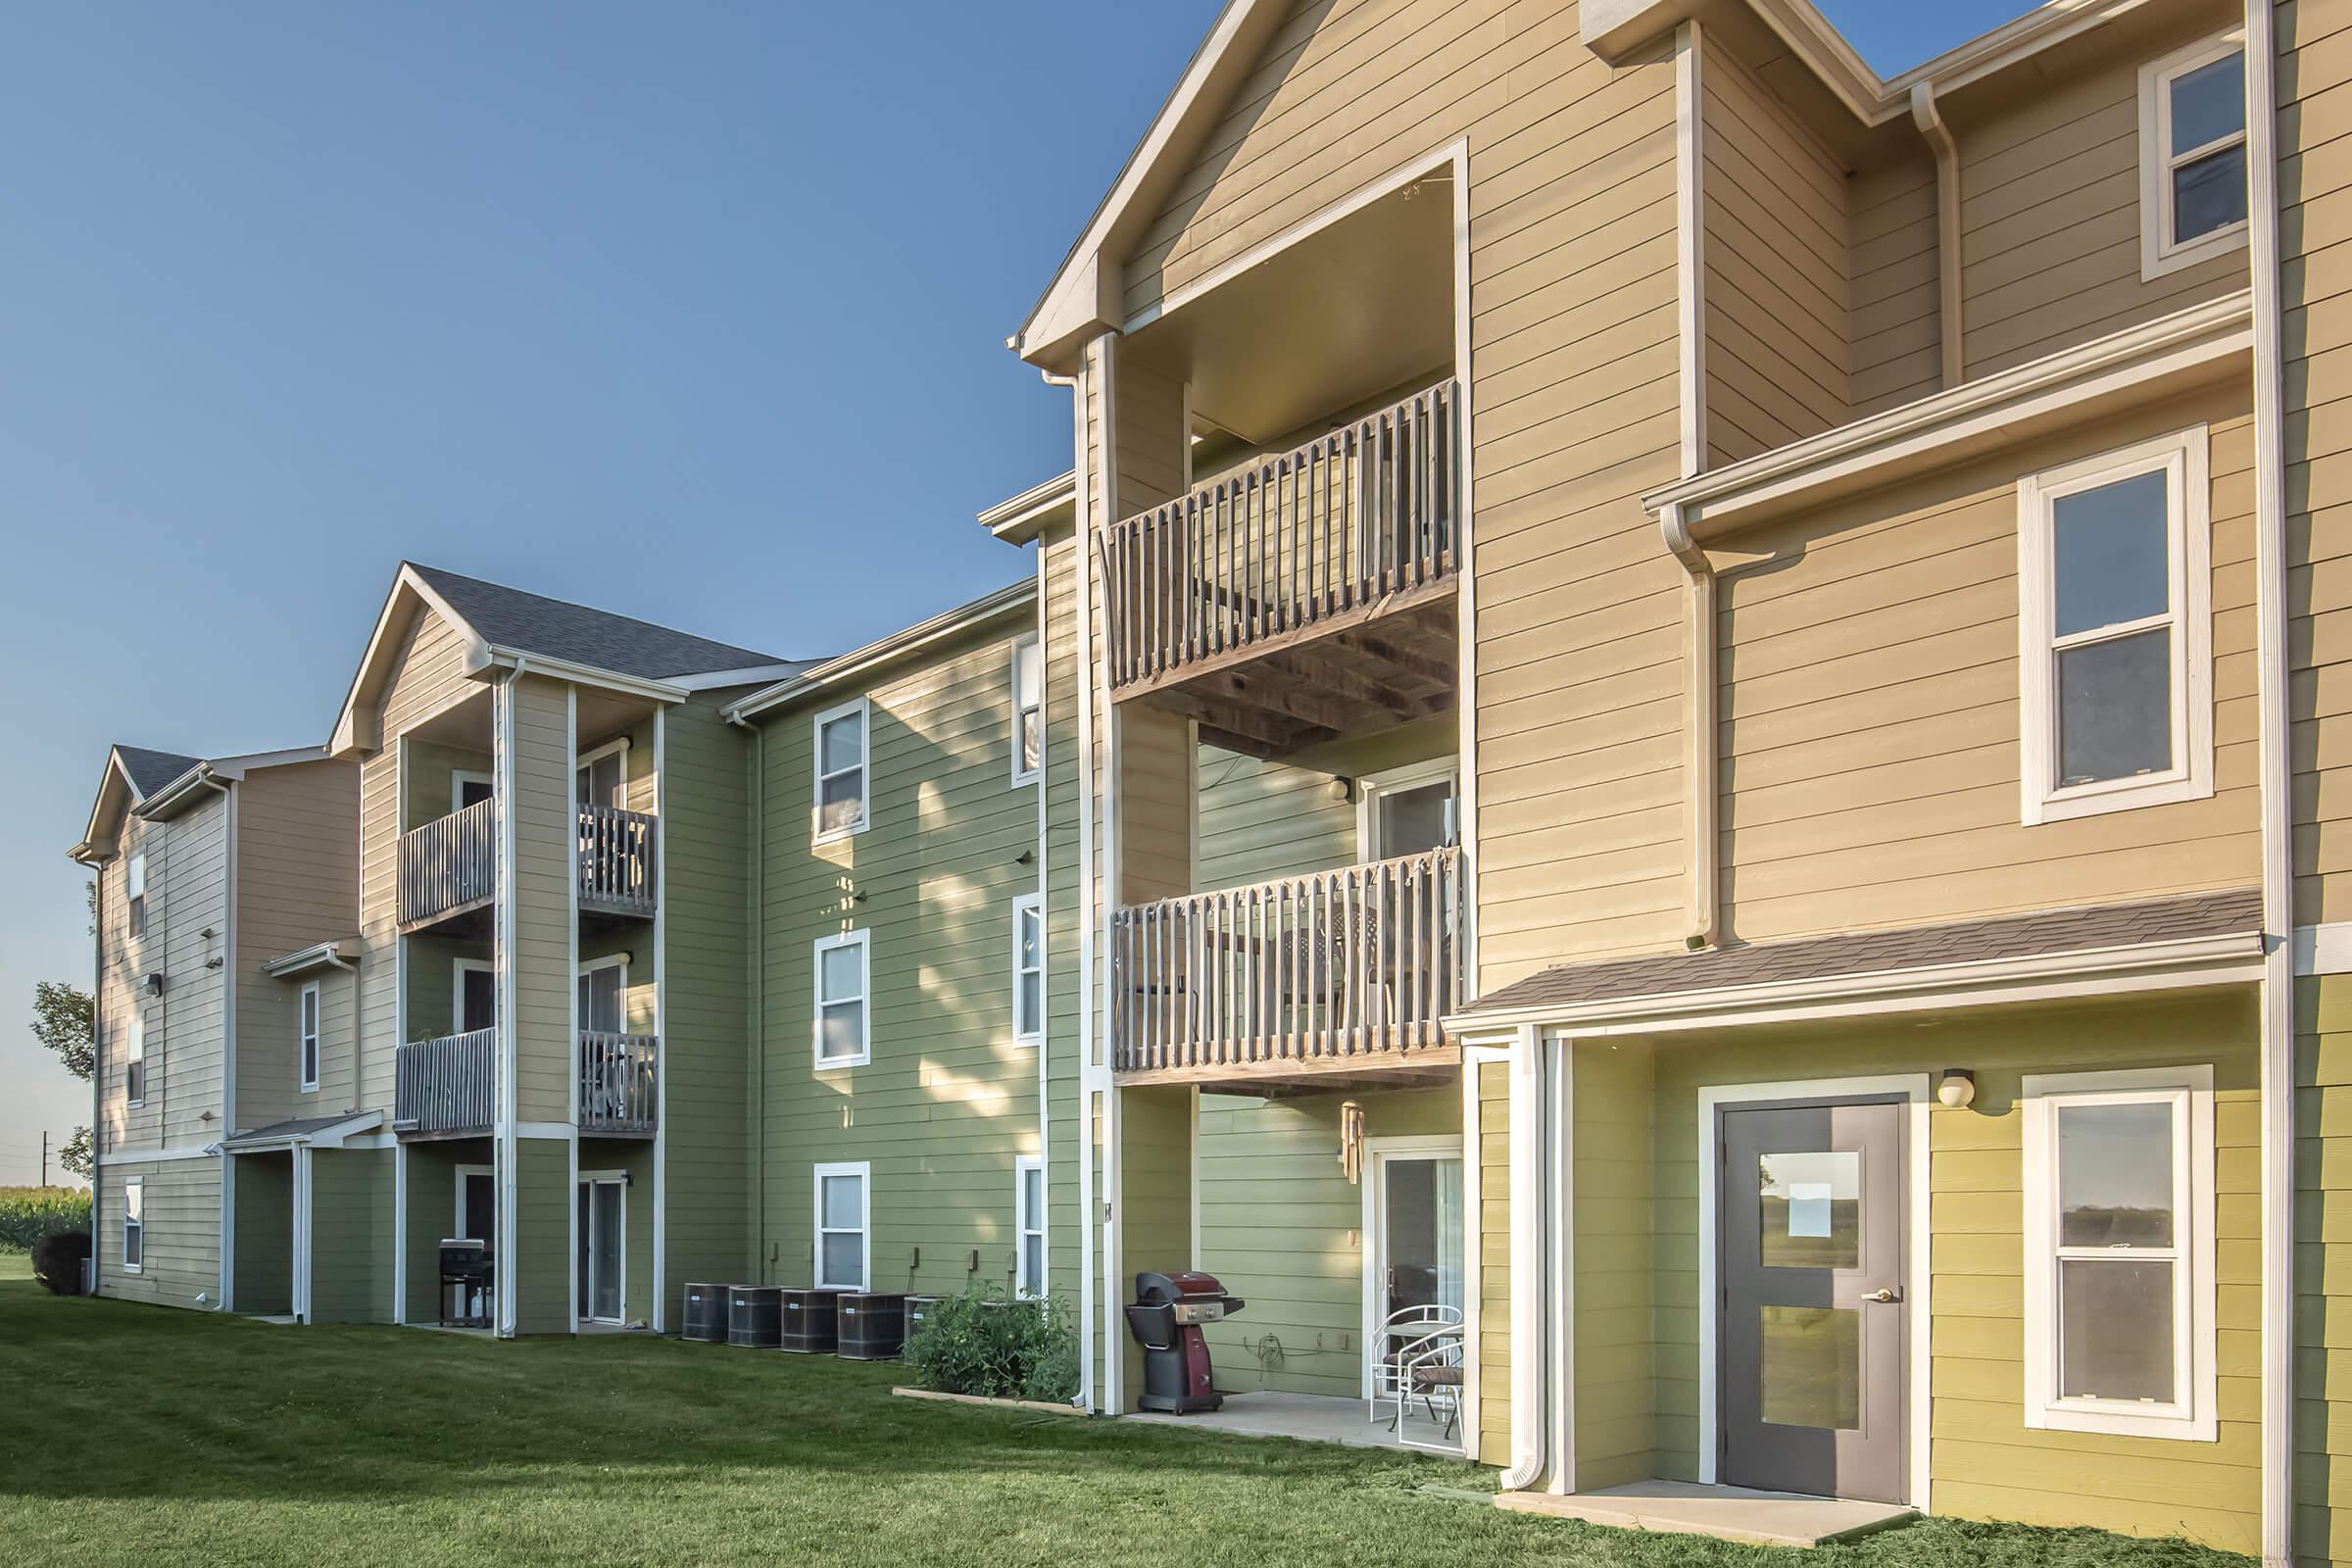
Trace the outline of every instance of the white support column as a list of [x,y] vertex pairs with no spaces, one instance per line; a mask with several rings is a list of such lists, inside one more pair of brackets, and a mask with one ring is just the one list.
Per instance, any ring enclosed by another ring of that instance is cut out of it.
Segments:
[[668,847],[666,841],[667,812],[665,740],[666,708],[656,710],[654,737],[654,840],[656,907],[653,925],[654,960],[654,1029],[656,1040],[656,1129],[653,1150],[653,1247],[652,1275],[654,1301],[650,1321],[653,1332],[661,1334],[666,1331],[667,1278],[666,1228],[666,1136],[669,1122],[668,1086],[669,1045],[666,1017],[666,936]]

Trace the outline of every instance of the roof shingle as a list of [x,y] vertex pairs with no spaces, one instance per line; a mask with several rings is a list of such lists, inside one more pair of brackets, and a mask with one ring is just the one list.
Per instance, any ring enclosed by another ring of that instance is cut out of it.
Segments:
[[629,617],[411,563],[413,568],[486,643],[645,679],[661,679],[794,662],[775,656],[729,645]]
[[197,766],[201,760],[194,757],[122,745],[115,748],[138,796],[144,799]]

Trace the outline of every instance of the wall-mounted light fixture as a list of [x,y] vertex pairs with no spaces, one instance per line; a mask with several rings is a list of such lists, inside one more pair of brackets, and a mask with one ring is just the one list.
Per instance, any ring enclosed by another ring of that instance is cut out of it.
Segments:
[[1939,1103],[1948,1108],[1956,1109],[1965,1108],[1973,1102],[1977,1091],[1972,1070],[1953,1068],[1943,1070],[1937,1083],[1936,1097]]

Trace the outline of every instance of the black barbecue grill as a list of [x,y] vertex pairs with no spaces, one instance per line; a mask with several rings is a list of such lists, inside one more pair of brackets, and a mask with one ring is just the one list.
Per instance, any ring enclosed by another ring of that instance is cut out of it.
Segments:
[[[489,1304],[494,1283],[495,1265],[486,1243],[469,1239],[443,1239],[439,1244],[439,1319],[441,1327],[490,1328]],[[457,1313],[449,1312],[453,1291],[456,1295]]]

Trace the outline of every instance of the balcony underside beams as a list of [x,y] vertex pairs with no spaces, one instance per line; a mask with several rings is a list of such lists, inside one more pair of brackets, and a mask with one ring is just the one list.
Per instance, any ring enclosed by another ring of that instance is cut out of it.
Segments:
[[1448,1043],[1413,1051],[1407,1057],[1373,1054],[1265,1064],[1240,1069],[1230,1065],[1199,1065],[1115,1073],[1119,1086],[1179,1085],[1197,1087],[1203,1092],[1274,1099],[1310,1095],[1443,1087],[1455,1082],[1462,1057],[1459,1044]]
[[1143,702],[1200,721],[1204,742],[1267,760],[1327,742],[1436,716],[1455,707],[1457,643],[1455,584],[1447,577],[1400,590],[1351,612],[1297,627],[1121,687],[1116,699]]

